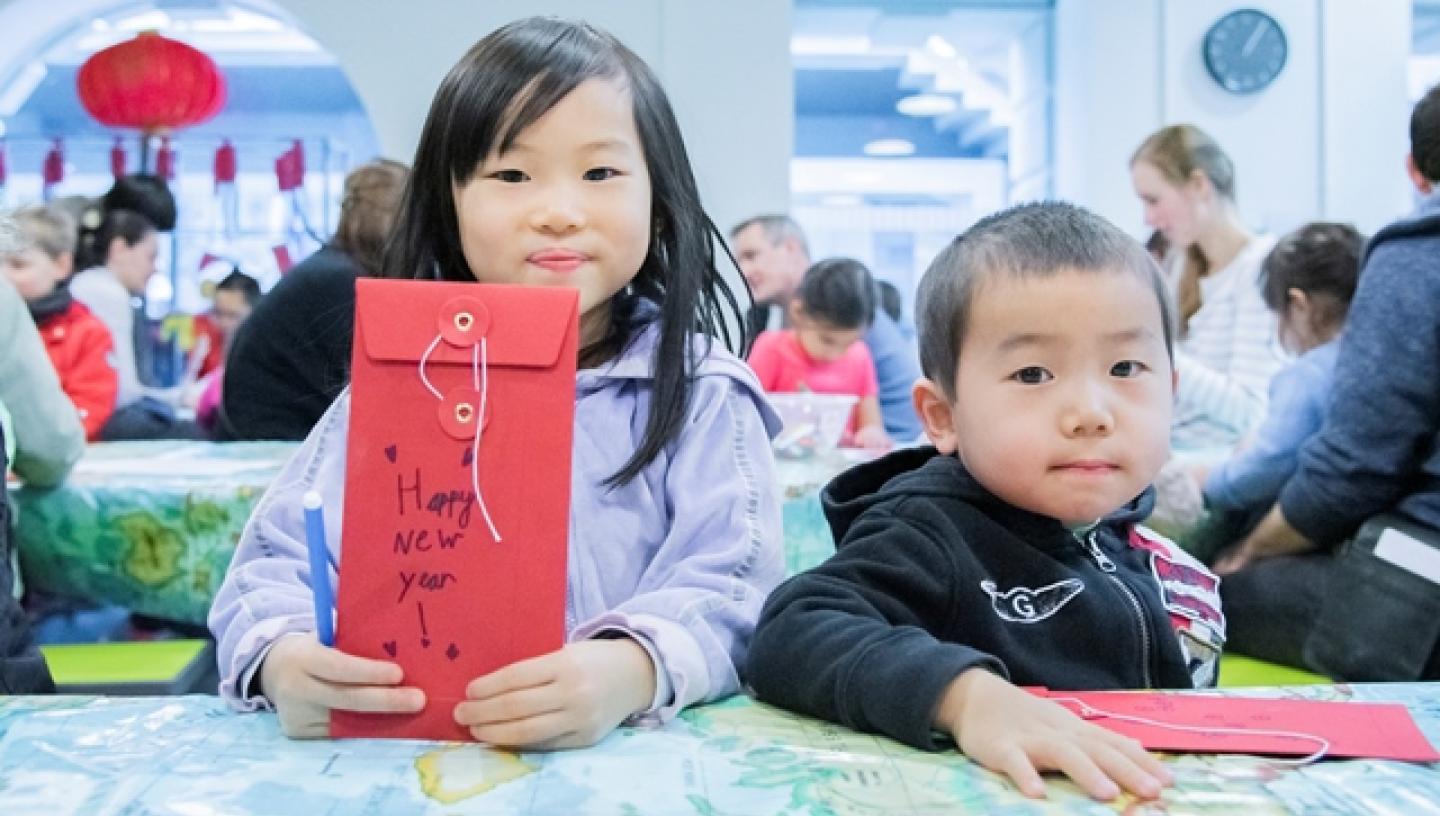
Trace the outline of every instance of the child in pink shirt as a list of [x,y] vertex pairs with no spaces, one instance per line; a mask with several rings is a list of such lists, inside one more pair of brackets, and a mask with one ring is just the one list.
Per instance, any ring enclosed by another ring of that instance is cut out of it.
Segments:
[[747,359],[765,390],[772,393],[805,392],[852,395],[859,398],[842,442],[863,447],[885,449],[892,444],[885,432],[879,401],[876,371],[867,346],[860,341],[871,323],[876,303],[875,284],[865,265],[846,257],[823,260],[808,268],[788,310],[789,329],[761,333]]

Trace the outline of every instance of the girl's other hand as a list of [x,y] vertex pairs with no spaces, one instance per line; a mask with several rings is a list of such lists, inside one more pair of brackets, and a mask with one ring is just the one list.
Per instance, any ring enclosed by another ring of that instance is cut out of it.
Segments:
[[584,747],[598,742],[629,716],[649,708],[655,693],[655,667],[644,648],[628,637],[571,642],[556,652],[512,664],[472,681],[465,692],[469,700],[456,705],[455,719],[483,743],[516,748],[545,749]]
[[261,689],[275,706],[283,733],[292,738],[321,738],[329,736],[329,716],[331,709],[379,713],[415,713],[425,708],[425,695],[419,688],[400,686],[404,672],[398,664],[358,657],[322,645],[310,634],[285,635],[276,641],[265,658],[259,673]]

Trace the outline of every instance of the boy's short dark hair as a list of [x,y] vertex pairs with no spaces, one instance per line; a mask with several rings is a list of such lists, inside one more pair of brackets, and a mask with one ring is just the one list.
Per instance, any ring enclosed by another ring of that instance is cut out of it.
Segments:
[[1157,265],[1141,244],[1101,217],[1082,208],[1062,202],[1044,202],[1019,205],[981,219],[953,241],[932,262],[922,278],[917,297],[916,320],[922,371],[927,378],[939,384],[949,399],[955,399],[955,374],[977,284],[990,275],[1003,274],[1019,278],[1048,278],[1063,269],[1101,272],[1116,270],[1129,271],[1150,283],[1160,305],[1166,350],[1173,353],[1173,309]]
[[1364,238],[1352,225],[1332,222],[1316,222],[1305,225],[1281,238],[1265,259],[1262,266],[1262,294],[1268,308],[1277,314],[1284,315],[1288,304],[1288,291],[1294,287],[1313,297],[1322,296],[1321,308],[1335,310],[1327,319],[1343,319],[1356,289]]
[[831,258],[813,264],[805,273],[796,293],[798,299],[806,314],[835,328],[846,330],[867,328],[872,322],[876,303],[875,284],[869,271],[861,262],[848,258]]
[[241,294],[249,306],[254,306],[261,296],[261,290],[257,281],[236,267],[216,284],[216,291],[234,291]]
[[1425,178],[1432,182],[1440,183],[1440,83],[1428,91],[1414,107],[1410,121],[1411,156],[1416,167]]

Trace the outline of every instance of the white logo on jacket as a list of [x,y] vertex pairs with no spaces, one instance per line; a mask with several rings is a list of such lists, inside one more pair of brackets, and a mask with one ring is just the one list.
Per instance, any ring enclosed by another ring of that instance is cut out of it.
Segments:
[[994,581],[984,580],[979,585],[990,597],[993,609],[1000,618],[1006,621],[1020,623],[1035,623],[1048,619],[1085,588],[1083,580],[1071,578],[1037,589],[1018,586],[1000,593]]

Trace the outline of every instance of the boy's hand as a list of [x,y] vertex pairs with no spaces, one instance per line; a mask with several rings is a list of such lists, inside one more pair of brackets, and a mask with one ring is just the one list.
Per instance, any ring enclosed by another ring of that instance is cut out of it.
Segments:
[[649,707],[655,693],[655,668],[644,648],[628,637],[574,642],[555,652],[513,664],[471,681],[466,690],[468,700],[455,706],[455,721],[468,728],[477,740],[493,745],[538,749],[583,747],[596,743],[628,717]]
[[969,669],[958,676],[944,691],[935,724],[951,733],[963,753],[986,768],[1009,776],[1023,794],[1031,798],[1045,798],[1045,785],[1038,771],[1060,770],[1096,800],[1109,801],[1118,796],[1122,787],[1143,798],[1155,798],[1173,781],[1170,772],[1136,741],[1087,722],[1056,702],[1034,696],[985,669]]
[[400,686],[404,671],[395,663],[358,657],[322,645],[311,635],[282,636],[274,643],[261,666],[259,674],[261,689],[275,706],[283,733],[292,738],[320,738],[329,736],[329,715],[331,710],[389,713],[413,713],[424,709],[426,695],[418,688]]

